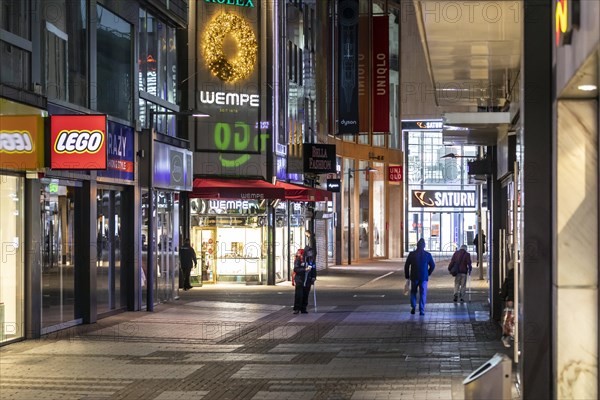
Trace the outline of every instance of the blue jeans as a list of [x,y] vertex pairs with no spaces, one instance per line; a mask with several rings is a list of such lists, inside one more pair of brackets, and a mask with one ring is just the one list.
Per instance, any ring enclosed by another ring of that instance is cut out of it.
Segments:
[[417,295],[417,291],[419,288],[419,311],[424,313],[425,309],[427,291],[427,287],[428,281],[424,280],[412,280],[411,285],[411,290],[410,299],[412,308],[416,308]]

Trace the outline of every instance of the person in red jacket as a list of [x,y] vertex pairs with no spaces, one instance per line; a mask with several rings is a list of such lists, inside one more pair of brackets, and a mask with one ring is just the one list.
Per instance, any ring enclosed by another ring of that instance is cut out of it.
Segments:
[[454,297],[453,301],[456,303],[460,295],[460,301],[463,302],[466,289],[467,276],[471,274],[472,268],[471,258],[466,245],[462,245],[453,255],[449,264],[448,269],[455,278],[454,291]]

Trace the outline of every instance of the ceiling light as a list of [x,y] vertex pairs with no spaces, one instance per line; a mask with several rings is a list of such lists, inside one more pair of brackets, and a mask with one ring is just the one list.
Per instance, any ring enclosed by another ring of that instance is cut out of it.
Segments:
[[579,90],[588,92],[589,91],[593,91],[597,89],[597,86],[592,84],[586,84],[582,85],[579,85],[578,88]]

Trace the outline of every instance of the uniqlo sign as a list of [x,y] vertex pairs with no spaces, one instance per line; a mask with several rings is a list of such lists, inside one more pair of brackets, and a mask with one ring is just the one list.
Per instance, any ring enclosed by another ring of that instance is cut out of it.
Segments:
[[391,182],[401,182],[403,179],[403,167],[401,166],[389,166],[388,169],[388,180]]
[[50,119],[50,169],[87,170],[105,170],[107,166],[107,122],[106,115],[52,115]]

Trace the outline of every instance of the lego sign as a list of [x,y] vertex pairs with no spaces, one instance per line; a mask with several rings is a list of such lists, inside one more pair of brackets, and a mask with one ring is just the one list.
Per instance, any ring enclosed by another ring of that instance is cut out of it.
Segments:
[[403,179],[403,167],[401,166],[389,166],[388,169],[388,180],[391,182],[401,182]]
[[50,123],[50,169],[89,170],[105,170],[107,166],[107,122],[106,115],[52,115]]
[[34,115],[19,115],[15,116],[0,116],[0,169],[21,170],[34,170],[44,168],[43,158],[44,154],[43,149],[43,117]]

